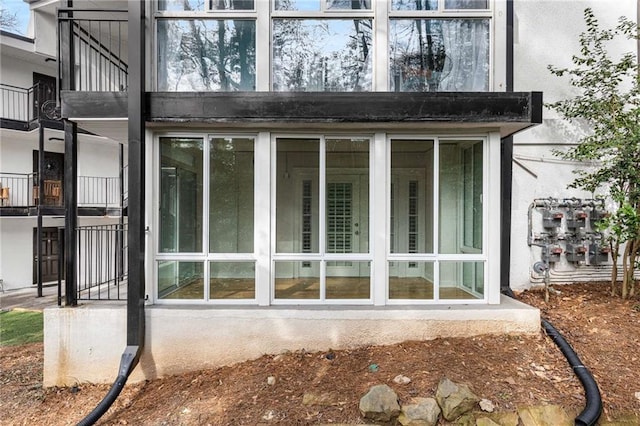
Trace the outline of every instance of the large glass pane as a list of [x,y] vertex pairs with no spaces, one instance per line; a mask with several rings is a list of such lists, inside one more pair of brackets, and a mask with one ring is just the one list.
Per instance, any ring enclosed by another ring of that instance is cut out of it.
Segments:
[[254,262],[210,262],[210,287],[209,289],[210,299],[255,299],[255,267]]
[[203,200],[203,142],[201,138],[168,138],[162,137],[160,141],[161,168],[159,197],[160,203],[159,226],[160,224],[159,247],[159,252],[202,252]]
[[158,10],[163,11],[203,11],[205,2],[204,0],[158,0]]
[[162,261],[158,262],[158,297],[161,299],[204,299],[204,268],[202,262]]
[[211,138],[210,143],[210,154],[209,251],[215,253],[252,253],[254,242],[254,140],[249,138]]
[[275,262],[275,299],[319,299],[320,295],[320,262],[316,261],[286,261],[282,262]]
[[439,296],[441,300],[446,299],[480,299],[484,297],[484,263],[471,261],[459,262],[440,262],[440,275]]
[[369,249],[368,239],[369,197],[369,139],[326,139],[326,253],[367,253]]
[[298,11],[319,11],[321,6],[321,0],[275,0],[274,4],[275,10]]
[[479,253],[482,248],[482,193],[483,169],[482,158],[482,141],[447,141],[440,143],[440,185],[439,192],[440,214],[440,253]]
[[477,142],[470,147],[463,149],[464,175],[464,217],[463,222],[464,246],[473,248],[478,250],[482,249],[482,208],[483,172],[482,167],[483,159],[481,142]]
[[158,63],[157,70],[159,91],[255,91],[255,20],[230,19],[226,20],[203,19],[183,20],[157,20],[158,34]]
[[276,252],[281,253],[319,253],[319,151],[320,143],[319,139],[278,139],[276,145],[277,149],[276,168]]
[[372,19],[273,19],[273,91],[338,91],[342,92],[371,90],[372,80]]
[[489,0],[445,0],[445,9],[489,9]]
[[434,211],[433,194],[434,144],[433,140],[403,140],[393,139],[391,143],[391,171],[390,230],[390,252],[411,254],[416,253],[433,253],[433,215]]
[[391,0],[391,6],[392,10],[415,10],[419,11],[438,10],[438,0]]
[[430,300],[434,298],[434,262],[393,261],[389,263],[389,299],[401,299]]
[[210,10],[254,10],[254,0],[210,0]]
[[490,19],[391,19],[390,24],[390,83],[392,91],[489,91],[489,68],[490,48],[489,35]]
[[[352,261],[344,262],[327,262],[326,295],[326,299],[370,299],[370,262],[366,261]],[[346,276],[335,275],[330,272],[331,268],[339,268],[344,266],[348,268],[353,272]]]

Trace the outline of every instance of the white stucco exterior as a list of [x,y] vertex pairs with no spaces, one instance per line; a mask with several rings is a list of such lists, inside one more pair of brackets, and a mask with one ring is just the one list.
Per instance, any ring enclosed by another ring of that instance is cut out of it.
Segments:
[[[308,351],[349,348],[366,345],[390,344],[408,340],[428,340],[440,337],[468,337],[481,334],[523,334],[534,335],[539,333],[539,310],[503,296],[501,305],[411,307],[378,309],[351,307],[317,308],[310,307],[254,308],[153,307],[146,307],[146,324],[145,347],[139,363],[131,377],[132,383],[201,368],[212,368],[290,350],[304,349]],[[117,306],[106,304],[83,306],[73,309],[50,308],[45,310],[45,345],[44,386],[71,385],[86,382],[108,383],[118,369],[119,357],[126,345],[126,310],[124,305]]]
[[[633,20],[637,19],[638,3],[634,0],[566,0],[549,0],[541,1],[515,0],[514,5],[514,90],[538,90],[543,92],[545,104],[572,97],[575,93],[566,78],[555,77],[548,71],[547,66],[571,67],[571,55],[579,53],[578,37],[586,28],[583,16],[584,8],[591,7],[602,28],[611,28],[617,25],[619,17],[624,16]],[[553,197],[559,199],[574,197],[588,199],[598,195],[567,188],[574,178],[572,171],[582,165],[567,162],[555,157],[551,151],[564,145],[576,143],[584,130],[559,118],[555,111],[544,108],[544,123],[514,136],[514,146],[510,275],[512,288],[520,290],[531,287],[532,281],[540,282],[540,276],[532,271],[533,264],[540,260],[540,248],[527,246],[527,214],[529,206],[534,199]],[[573,265],[563,261],[552,270],[557,282],[589,279],[606,280],[610,270],[608,266],[586,267]],[[611,44],[611,54],[616,55],[626,52],[637,52],[638,45],[633,41]]]

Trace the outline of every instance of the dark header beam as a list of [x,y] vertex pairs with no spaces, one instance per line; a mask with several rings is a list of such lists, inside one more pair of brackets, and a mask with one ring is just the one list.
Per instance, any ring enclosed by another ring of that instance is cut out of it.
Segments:
[[[228,124],[257,123],[271,124],[304,123],[439,123],[519,124],[522,128],[542,122],[542,92],[472,92],[404,93],[386,92],[340,93],[316,92],[310,93],[288,92],[240,92],[226,93],[204,92],[149,92],[145,94],[146,121],[161,123],[224,123]],[[89,118],[127,118],[127,92],[62,92],[62,116],[76,119]]]

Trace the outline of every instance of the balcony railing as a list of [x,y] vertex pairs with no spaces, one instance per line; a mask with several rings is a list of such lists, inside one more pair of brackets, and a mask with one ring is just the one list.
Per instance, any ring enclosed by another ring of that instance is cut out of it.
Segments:
[[59,74],[61,78],[61,90],[90,91],[126,91],[128,86],[128,66],[125,60],[127,53],[127,11],[121,10],[73,9],[63,8],[58,10]]
[[4,84],[0,84],[0,118],[10,120],[24,122],[31,122],[43,118],[54,119],[53,111],[48,111],[55,108],[55,87],[49,88],[38,83],[29,88],[25,88]]
[[126,289],[123,284],[127,277],[128,268],[127,259],[127,224],[113,224],[111,225],[83,226],[76,229],[77,247],[77,300],[126,300]]
[[[116,208],[122,207],[122,187],[119,177],[108,177],[78,176],[78,207],[93,207]],[[33,207],[39,205],[39,190],[37,173],[8,173],[0,172],[0,207]],[[63,180],[44,179],[44,206],[63,207]],[[126,182],[127,175],[126,168],[123,172],[123,182]]]

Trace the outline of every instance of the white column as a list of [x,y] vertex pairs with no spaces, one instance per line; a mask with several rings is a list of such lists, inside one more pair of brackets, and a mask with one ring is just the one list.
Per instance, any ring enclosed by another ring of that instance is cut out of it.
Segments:
[[256,299],[259,306],[266,306],[270,304],[271,269],[270,254],[270,241],[271,221],[269,212],[271,212],[270,200],[271,192],[271,152],[270,133],[261,131],[257,136],[255,146],[255,165],[254,188],[254,247],[256,259],[255,268],[256,290]]
[[385,305],[387,296],[387,286],[388,266],[386,258],[388,247],[387,243],[389,202],[388,191],[388,181],[390,173],[387,160],[389,151],[385,133],[376,133],[374,137],[372,169],[372,184],[370,188],[370,210],[371,214],[370,229],[370,236],[372,255],[372,276],[371,282],[373,286],[373,303],[378,306]]

